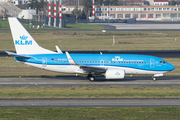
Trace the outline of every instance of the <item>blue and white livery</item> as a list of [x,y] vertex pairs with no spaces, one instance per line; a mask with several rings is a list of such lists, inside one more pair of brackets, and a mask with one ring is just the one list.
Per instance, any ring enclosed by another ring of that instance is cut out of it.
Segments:
[[36,41],[32,37],[20,23],[16,18],[12,17],[8,18],[10,26],[15,47],[16,53],[5,51],[10,55],[14,55],[16,61],[21,62],[28,65],[47,70],[64,73],[77,74],[88,74],[87,78],[91,81],[94,81],[95,79],[94,75],[104,75],[106,79],[123,79],[127,73],[128,74],[132,75],[134,74],[153,75],[153,80],[157,80],[155,77],[163,76],[164,73],[171,71],[176,68],[172,64],[168,63],[163,59],[157,57],[144,55],[114,54],[69,54],[68,52],[62,53],[58,46],[56,46],[57,52],[45,49],[38,45]]

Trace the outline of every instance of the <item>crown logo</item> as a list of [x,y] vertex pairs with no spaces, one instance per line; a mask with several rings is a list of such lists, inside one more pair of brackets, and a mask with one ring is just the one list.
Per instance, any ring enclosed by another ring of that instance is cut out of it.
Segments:
[[120,57],[118,56],[116,56],[114,57],[120,59]]
[[28,36],[22,35],[24,36],[20,36],[20,39],[23,40],[27,40]]
[[115,75],[120,75],[120,73],[118,72],[116,72]]

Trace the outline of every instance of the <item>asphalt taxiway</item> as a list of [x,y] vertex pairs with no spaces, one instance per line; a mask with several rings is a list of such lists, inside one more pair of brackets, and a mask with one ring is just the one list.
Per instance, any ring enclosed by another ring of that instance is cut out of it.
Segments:
[[176,107],[180,107],[180,99],[58,99],[52,100],[0,100],[0,107],[166,107],[171,106]]
[[124,79],[112,80],[108,80],[103,77],[96,77],[96,81],[92,82],[91,82],[85,77],[80,77],[73,76],[69,77],[20,77],[22,78],[16,77],[1,77],[0,80],[0,86],[108,86],[112,85],[131,86],[138,85],[157,86],[176,86],[180,85],[180,77],[158,77],[156,81],[153,81],[151,77],[125,77]]

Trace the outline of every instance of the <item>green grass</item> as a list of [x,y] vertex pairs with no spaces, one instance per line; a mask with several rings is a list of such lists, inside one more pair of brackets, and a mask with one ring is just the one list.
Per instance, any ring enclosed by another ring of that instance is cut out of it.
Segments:
[[[52,50],[56,50],[54,45],[58,45],[63,51],[71,51],[69,50],[79,51],[83,50],[84,51],[89,50],[93,51],[110,50],[179,50],[180,48],[180,36],[179,31],[174,31],[170,32],[164,31],[165,32],[157,31],[152,32],[144,31],[137,31],[125,32],[121,31],[115,32],[108,32],[104,33],[96,31],[80,31],[48,31],[30,31],[32,37],[36,40],[39,45],[45,48]],[[12,39],[11,33],[9,31],[5,31],[5,32],[1,31],[0,34],[1,38],[0,39],[0,51],[14,51],[14,45]],[[115,45],[112,45],[112,35],[116,35],[115,40],[116,41]],[[174,42],[175,37],[177,40],[176,45]]]
[[[95,29],[100,30],[105,29],[105,27],[104,26],[96,25],[81,24],[67,24],[67,28],[76,29],[92,29],[97,30]],[[11,28],[9,27],[9,23],[8,20],[2,21],[4,20],[0,20],[0,29],[7,29]],[[27,30],[29,28],[29,24],[21,23]],[[47,29],[46,27],[45,29]],[[51,27],[50,29],[52,29]]]
[[[1,19],[0,22],[0,29],[9,29],[10,28],[8,20],[2,21]],[[26,29],[29,28],[29,24],[21,23]]]
[[101,30],[105,29],[105,27],[104,26],[96,25],[80,24],[67,24],[67,28],[76,29],[88,29]]
[[49,119],[56,120],[60,120],[58,119],[67,120],[179,120],[180,116],[180,107],[167,107],[165,108],[161,107],[157,108],[155,107],[151,108],[143,107],[145,108],[140,107],[126,108],[105,108],[77,108],[54,108],[48,107],[50,108],[1,108],[0,111],[0,118],[4,120],[8,120],[11,119],[15,120],[24,119],[33,119],[51,120]]
[[113,85],[111,86],[9,86],[0,86],[0,99],[90,99],[88,98],[93,99],[100,98],[104,99],[123,98],[139,98],[143,99],[148,98],[180,98],[180,87],[178,86],[119,86]]
[[9,24],[8,21],[4,21],[0,20],[0,29],[3,28],[9,28]]

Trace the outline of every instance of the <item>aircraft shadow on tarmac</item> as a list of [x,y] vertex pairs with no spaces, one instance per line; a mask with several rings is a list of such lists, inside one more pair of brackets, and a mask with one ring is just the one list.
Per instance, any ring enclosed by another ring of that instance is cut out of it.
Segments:
[[[123,79],[114,79],[108,80],[110,79],[105,79],[105,77],[96,77],[96,80],[93,82],[121,82],[136,81],[152,81],[152,77],[126,77]],[[41,78],[50,79],[62,80],[69,81],[89,81],[86,77],[76,76],[64,76],[66,77],[62,76],[64,77],[43,77]],[[165,81],[176,80],[180,79],[180,77],[157,77],[156,81]]]

